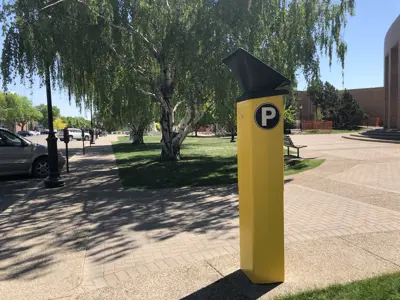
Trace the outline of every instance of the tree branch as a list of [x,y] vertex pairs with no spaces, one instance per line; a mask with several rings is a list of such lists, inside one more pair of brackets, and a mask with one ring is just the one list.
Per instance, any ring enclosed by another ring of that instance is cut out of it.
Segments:
[[[116,55],[120,60],[126,63],[131,62],[125,58],[120,54],[119,54],[113,46],[107,42],[106,43],[106,44]],[[141,66],[137,66],[137,68],[130,66],[134,71],[144,76],[145,76],[146,70],[146,69]],[[80,23],[79,21],[74,18],[73,18],[66,15],[63,16],[69,19],[78,23]],[[64,1],[66,0],[61,0],[57,2]],[[54,5],[57,3],[53,4]],[[79,3],[79,0],[78,1]]]
[[174,105],[173,112],[175,112],[179,106],[179,105],[183,103],[185,101],[179,101],[175,106]]
[[58,4],[66,0],[60,0],[58,1],[57,1],[44,7],[38,11],[42,11]]
[[[119,54],[113,46],[107,43],[107,45],[118,57],[121,61],[126,62],[127,62],[127,60]],[[130,66],[134,71],[144,76],[145,75],[145,71],[143,67],[139,66],[136,68],[132,66]]]
[[140,88],[136,88],[139,89],[137,90],[144,94],[151,97],[157,98],[156,94],[151,92],[146,91]]
[[[133,28],[131,25],[127,24],[129,28],[130,29],[134,32],[136,32],[148,46],[154,57],[157,58],[158,56],[158,52],[154,45],[152,44],[146,36],[137,29]],[[98,13],[93,11],[87,3],[82,0],[76,0],[77,2],[82,4],[86,6],[91,12],[104,19],[105,20],[107,19],[102,15]],[[128,31],[129,33],[129,30],[127,28],[117,25],[111,23],[110,26],[123,30]]]

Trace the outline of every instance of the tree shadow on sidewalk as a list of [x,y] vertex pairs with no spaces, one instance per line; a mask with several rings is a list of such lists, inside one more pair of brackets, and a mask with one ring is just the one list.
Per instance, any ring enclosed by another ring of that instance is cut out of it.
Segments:
[[238,206],[236,195],[237,189],[235,185],[224,187],[190,189],[186,188],[144,191],[124,191],[119,183],[118,170],[110,160],[110,147],[92,145],[84,159],[71,162],[71,174],[66,176],[66,187],[49,190],[42,189],[35,192],[30,200],[14,207],[11,215],[0,215],[0,280],[22,279],[31,280],[44,275],[62,256],[73,256],[87,252],[87,258],[100,263],[111,262],[126,256],[134,249],[142,246],[142,243],[165,241],[182,233],[204,234],[212,232],[222,237],[231,229],[237,228]]
[[185,235],[194,238],[203,237],[228,241],[238,237],[238,214],[237,185],[207,187],[183,188],[138,191],[125,191],[119,182],[118,171],[114,162],[111,146],[92,145],[87,154],[71,163],[71,174],[65,176],[66,186],[51,190],[42,189],[35,192],[30,200],[14,207],[11,215],[0,214],[0,280],[23,279],[30,280],[47,275],[50,268],[64,259],[84,257],[94,263],[103,264],[116,261],[129,256],[132,251],[150,243],[165,243]]

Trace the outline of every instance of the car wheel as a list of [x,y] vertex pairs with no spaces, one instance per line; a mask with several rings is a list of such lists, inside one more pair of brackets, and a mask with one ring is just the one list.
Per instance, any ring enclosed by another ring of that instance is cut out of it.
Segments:
[[69,137],[70,142],[71,141],[73,140],[73,136],[71,134]]
[[89,141],[90,140],[89,136],[85,136],[85,141]]
[[41,157],[36,160],[35,161],[32,167],[32,175],[35,177],[46,177],[49,173],[49,167],[48,158],[46,157]]

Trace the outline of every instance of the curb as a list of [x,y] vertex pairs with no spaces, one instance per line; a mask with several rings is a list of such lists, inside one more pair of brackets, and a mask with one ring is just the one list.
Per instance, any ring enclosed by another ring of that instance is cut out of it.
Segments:
[[400,140],[391,140],[373,139],[365,138],[361,137],[347,136],[342,136],[342,138],[352,140],[364,141],[369,142],[383,143],[400,144]]

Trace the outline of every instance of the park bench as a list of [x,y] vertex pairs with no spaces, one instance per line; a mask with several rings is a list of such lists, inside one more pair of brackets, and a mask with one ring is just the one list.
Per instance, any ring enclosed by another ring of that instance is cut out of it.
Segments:
[[293,148],[297,149],[297,156],[299,159],[299,149],[307,147],[306,145],[296,146],[288,135],[284,135],[284,146],[288,147],[287,148],[287,153],[288,157],[290,155],[289,148]]

